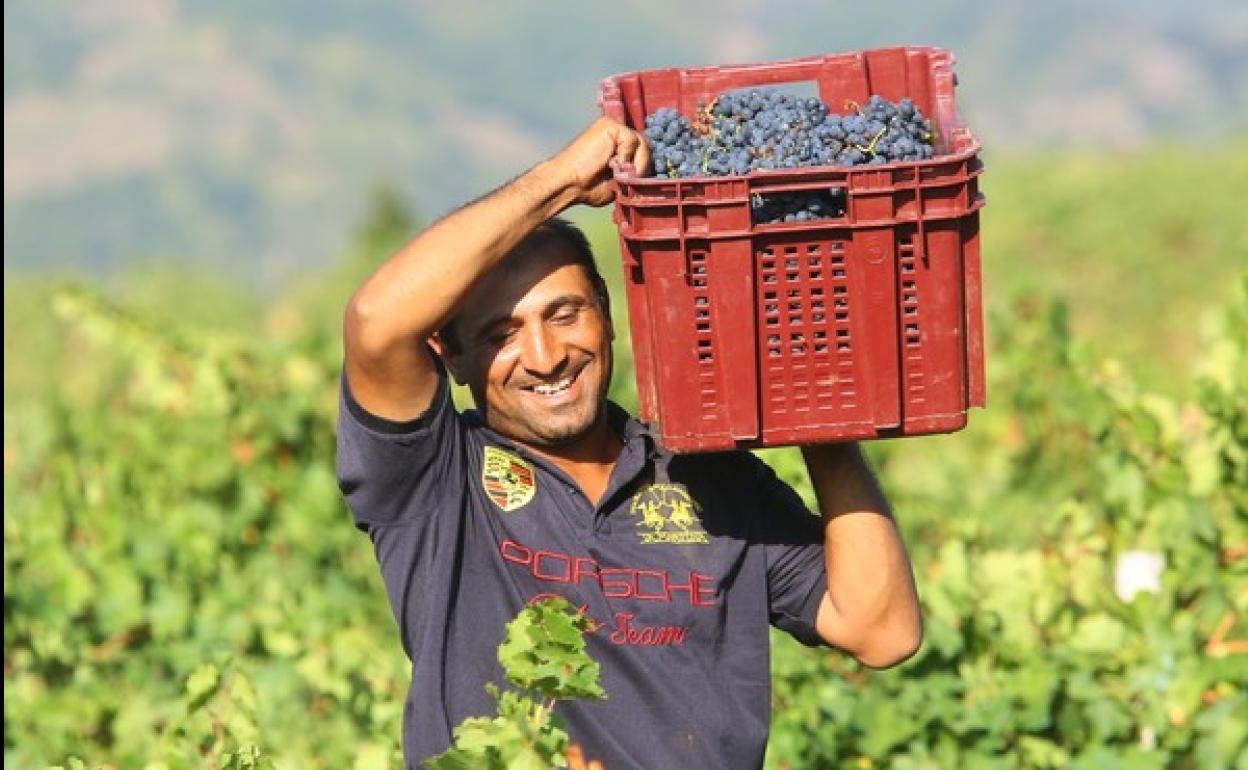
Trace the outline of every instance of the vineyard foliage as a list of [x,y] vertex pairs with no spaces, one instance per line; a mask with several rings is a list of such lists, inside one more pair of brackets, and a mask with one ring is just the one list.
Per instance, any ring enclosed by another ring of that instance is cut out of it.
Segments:
[[[275,304],[264,326],[184,321],[173,292],[162,307],[66,287],[16,298],[31,305],[48,301],[57,320],[35,311],[14,323],[6,290],[6,355],[12,331],[31,337],[20,362],[57,373],[38,382],[6,368],[5,463],[5,767],[385,769],[402,767],[398,743],[408,671],[367,539],[351,526],[334,482],[333,451],[340,355],[337,325],[346,291],[411,222],[383,204],[344,267]],[[768,765],[774,768],[1154,768],[1248,768],[1248,276],[1225,271],[1211,277],[1227,305],[1191,338],[1201,346],[1162,395],[1074,331],[1066,305],[1011,290],[1012,302],[990,302],[989,405],[958,435],[873,443],[868,447],[911,548],[926,621],[925,645],[911,661],[886,672],[867,670],[840,653],[807,650],[778,635],[773,646],[774,718]],[[804,494],[810,493],[795,452],[780,449],[763,455]],[[1222,267],[1245,264],[1242,240],[1223,239]],[[632,405],[626,355],[617,370],[615,396]],[[1130,316],[1142,328],[1159,329],[1160,307]]]
[[468,718],[454,729],[454,744],[448,751],[422,764],[429,770],[545,770],[552,767],[565,767],[569,739],[555,707],[560,700],[607,697],[599,684],[599,666],[587,653],[585,635],[591,631],[592,622],[587,615],[577,612],[563,597],[549,597],[524,607],[509,624],[497,656],[512,689],[501,690],[492,681],[484,686],[496,705],[497,716],[491,719],[484,716]]
[[[1094,364],[1071,342],[1059,307],[997,321],[1003,337],[998,347],[993,408],[1010,417],[978,438],[991,448],[979,475],[960,479],[967,489],[944,501],[914,501],[916,509],[936,502],[950,519],[919,533],[914,551],[926,626],[925,643],[917,656],[897,669],[876,673],[835,657],[803,655],[779,638],[774,663],[776,710],[769,763],[776,768],[1075,768],[1079,770],[1248,768],[1248,437],[1248,279],[1246,274],[1200,365],[1192,401],[1182,402],[1140,391],[1118,363]],[[906,495],[894,495],[895,507],[907,511]],[[1016,495],[1034,502],[1014,506]]]

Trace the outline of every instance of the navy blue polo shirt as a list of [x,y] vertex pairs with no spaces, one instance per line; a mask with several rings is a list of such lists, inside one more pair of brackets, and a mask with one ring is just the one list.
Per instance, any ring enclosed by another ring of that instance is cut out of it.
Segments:
[[673,456],[662,449],[641,423],[609,404],[610,422],[625,443],[605,493],[596,507],[561,470],[487,427],[477,412],[456,413],[443,372],[431,408],[417,420],[399,424],[371,415],[352,399],[344,376],[338,435],[338,481],[358,527],[370,535],[413,674],[402,724],[404,751],[409,769],[450,746],[453,728],[467,717],[494,714],[484,683],[506,681],[496,655],[507,622],[537,596],[559,594],[590,615],[597,629],[588,636],[588,653],[599,662],[606,701],[566,701],[557,707],[572,739],[611,770],[762,767],[770,717],[769,623],[781,627],[809,646],[820,643],[813,623],[826,583],[820,522],[767,466],[747,452]]

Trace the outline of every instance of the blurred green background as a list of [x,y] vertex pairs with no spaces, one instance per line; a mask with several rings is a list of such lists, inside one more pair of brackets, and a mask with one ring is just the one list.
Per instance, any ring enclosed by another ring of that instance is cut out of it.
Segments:
[[[928,625],[924,650],[899,669],[873,673],[836,654],[814,654],[776,637],[772,768],[1248,768],[1248,223],[1248,8],[1237,2],[878,3],[848,8],[820,3],[522,3],[54,2],[5,3],[5,767],[37,768],[76,757],[113,767],[256,767],[260,754],[284,768],[396,768],[406,668],[367,540],[351,528],[333,481],[333,433],[341,308],[356,283],[424,223],[552,154],[594,115],[600,78],[636,68],[757,61],[894,44],[943,44],[958,54],[960,112],[985,145],[983,247],[990,404],[960,434],[872,443],[869,447],[912,551]],[[618,245],[606,211],[576,210],[614,287],[620,284]],[[1139,553],[1161,565],[1136,596],[1120,587]],[[775,449],[763,456],[809,496],[795,452]],[[613,395],[635,405],[625,337]]]

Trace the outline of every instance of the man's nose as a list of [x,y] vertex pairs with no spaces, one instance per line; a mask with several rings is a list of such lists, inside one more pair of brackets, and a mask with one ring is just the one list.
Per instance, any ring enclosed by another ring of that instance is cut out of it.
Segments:
[[566,347],[546,324],[538,324],[531,328],[526,328],[523,333],[522,364],[533,375],[546,376],[557,373],[566,361]]

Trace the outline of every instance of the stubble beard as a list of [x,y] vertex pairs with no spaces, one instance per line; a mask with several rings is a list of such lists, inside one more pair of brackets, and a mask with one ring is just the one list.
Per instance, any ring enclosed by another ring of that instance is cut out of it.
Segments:
[[[598,386],[588,409],[588,414],[584,418],[564,420],[562,415],[556,414],[553,420],[542,421],[532,412],[520,412],[511,419],[513,430],[498,430],[503,434],[523,444],[528,444],[543,449],[556,449],[576,443],[591,432],[605,417],[607,396],[613,370],[613,360],[609,358]],[[482,411],[487,423],[496,429],[507,426],[494,426],[487,405]],[[571,405],[574,411],[580,409],[582,404]]]

